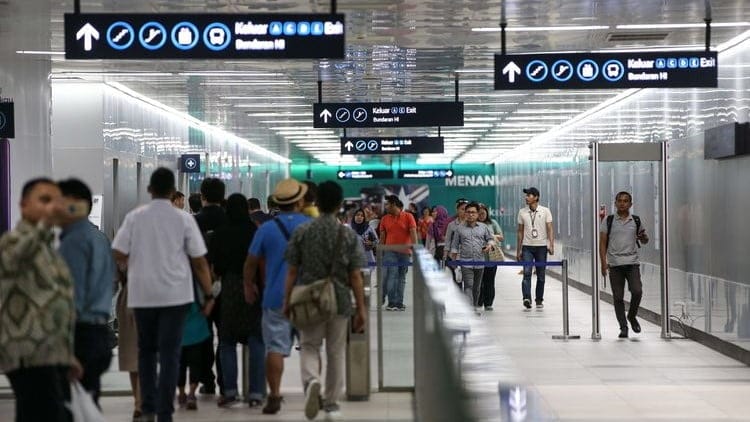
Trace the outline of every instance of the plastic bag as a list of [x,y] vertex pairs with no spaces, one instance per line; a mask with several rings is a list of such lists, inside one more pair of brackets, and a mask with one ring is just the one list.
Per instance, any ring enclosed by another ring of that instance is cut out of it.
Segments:
[[78,381],[71,381],[71,401],[68,405],[69,408],[73,417],[73,422],[105,422],[105,419],[103,415],[91,396]]

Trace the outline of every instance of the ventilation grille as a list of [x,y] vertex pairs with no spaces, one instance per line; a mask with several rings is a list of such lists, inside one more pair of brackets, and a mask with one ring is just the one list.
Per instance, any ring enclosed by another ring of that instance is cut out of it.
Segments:
[[614,42],[657,41],[661,41],[665,40],[668,36],[670,32],[618,32],[614,33],[609,33],[607,36],[607,42]]

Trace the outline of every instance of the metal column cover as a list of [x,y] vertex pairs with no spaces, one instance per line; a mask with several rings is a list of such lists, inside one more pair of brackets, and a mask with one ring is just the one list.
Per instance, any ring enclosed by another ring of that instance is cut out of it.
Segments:
[[668,142],[662,142],[660,146],[662,155],[661,178],[661,194],[660,209],[661,225],[660,230],[662,242],[661,253],[661,291],[662,299],[661,303],[662,325],[661,337],[667,339],[671,338],[669,291],[669,266],[668,215],[668,209],[669,205],[668,196]]
[[599,222],[597,213],[599,201],[599,145],[597,142],[593,142],[588,146],[591,150],[591,175],[592,179],[591,198],[592,256],[591,262],[592,280],[592,333],[591,338],[595,340],[601,339],[600,322],[600,312],[599,308],[600,294],[599,288],[600,284],[600,272],[599,268],[600,264],[598,255],[599,247]]

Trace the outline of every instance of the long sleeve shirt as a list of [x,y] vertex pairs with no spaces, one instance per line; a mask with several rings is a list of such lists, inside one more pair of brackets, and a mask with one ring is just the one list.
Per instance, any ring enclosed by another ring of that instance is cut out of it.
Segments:
[[[483,250],[487,245],[494,244],[494,237],[487,225],[479,223],[475,223],[475,225],[462,224],[456,227],[450,249],[452,253],[459,253],[459,260],[474,261],[485,261],[485,255]],[[483,265],[467,266],[465,268],[483,268]]]
[[106,324],[111,312],[115,271],[115,265],[111,250],[110,243],[104,234],[86,219],[82,219],[64,228],[60,237],[59,251],[67,263],[74,280],[74,286],[77,321],[93,324]]
[[67,266],[62,258],[52,245],[54,234],[48,229],[21,220],[15,228],[0,237],[0,372],[7,373],[22,366],[30,367],[60,365],[67,366],[71,364],[73,353],[73,326],[75,315],[73,292],[73,281]]

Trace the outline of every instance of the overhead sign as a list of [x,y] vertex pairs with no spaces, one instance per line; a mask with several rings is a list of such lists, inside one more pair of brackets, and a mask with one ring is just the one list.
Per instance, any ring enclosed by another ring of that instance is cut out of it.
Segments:
[[495,55],[495,90],[566,89],[602,89],[718,87],[718,64],[716,52],[696,51],[677,51],[673,52],[585,53]]
[[391,154],[409,154],[432,153],[444,153],[444,137],[439,137],[341,137],[341,155]]
[[65,59],[253,59],[257,58],[278,59],[302,59],[345,58],[344,24],[344,14],[75,14],[65,14]]
[[0,102],[0,138],[15,138],[14,127],[14,102]]
[[432,169],[428,170],[398,170],[398,179],[424,179],[447,178],[452,178],[454,174],[453,170],[449,169]]
[[337,175],[338,179],[360,180],[381,179],[393,179],[393,172],[390,170],[338,170]]
[[179,169],[184,173],[200,173],[200,154],[184,154],[180,156],[180,162]]
[[464,122],[463,116],[464,112],[463,102],[390,102],[386,103],[319,103],[313,104],[313,127],[318,128],[345,128],[368,127],[413,127],[436,126],[463,126]]

